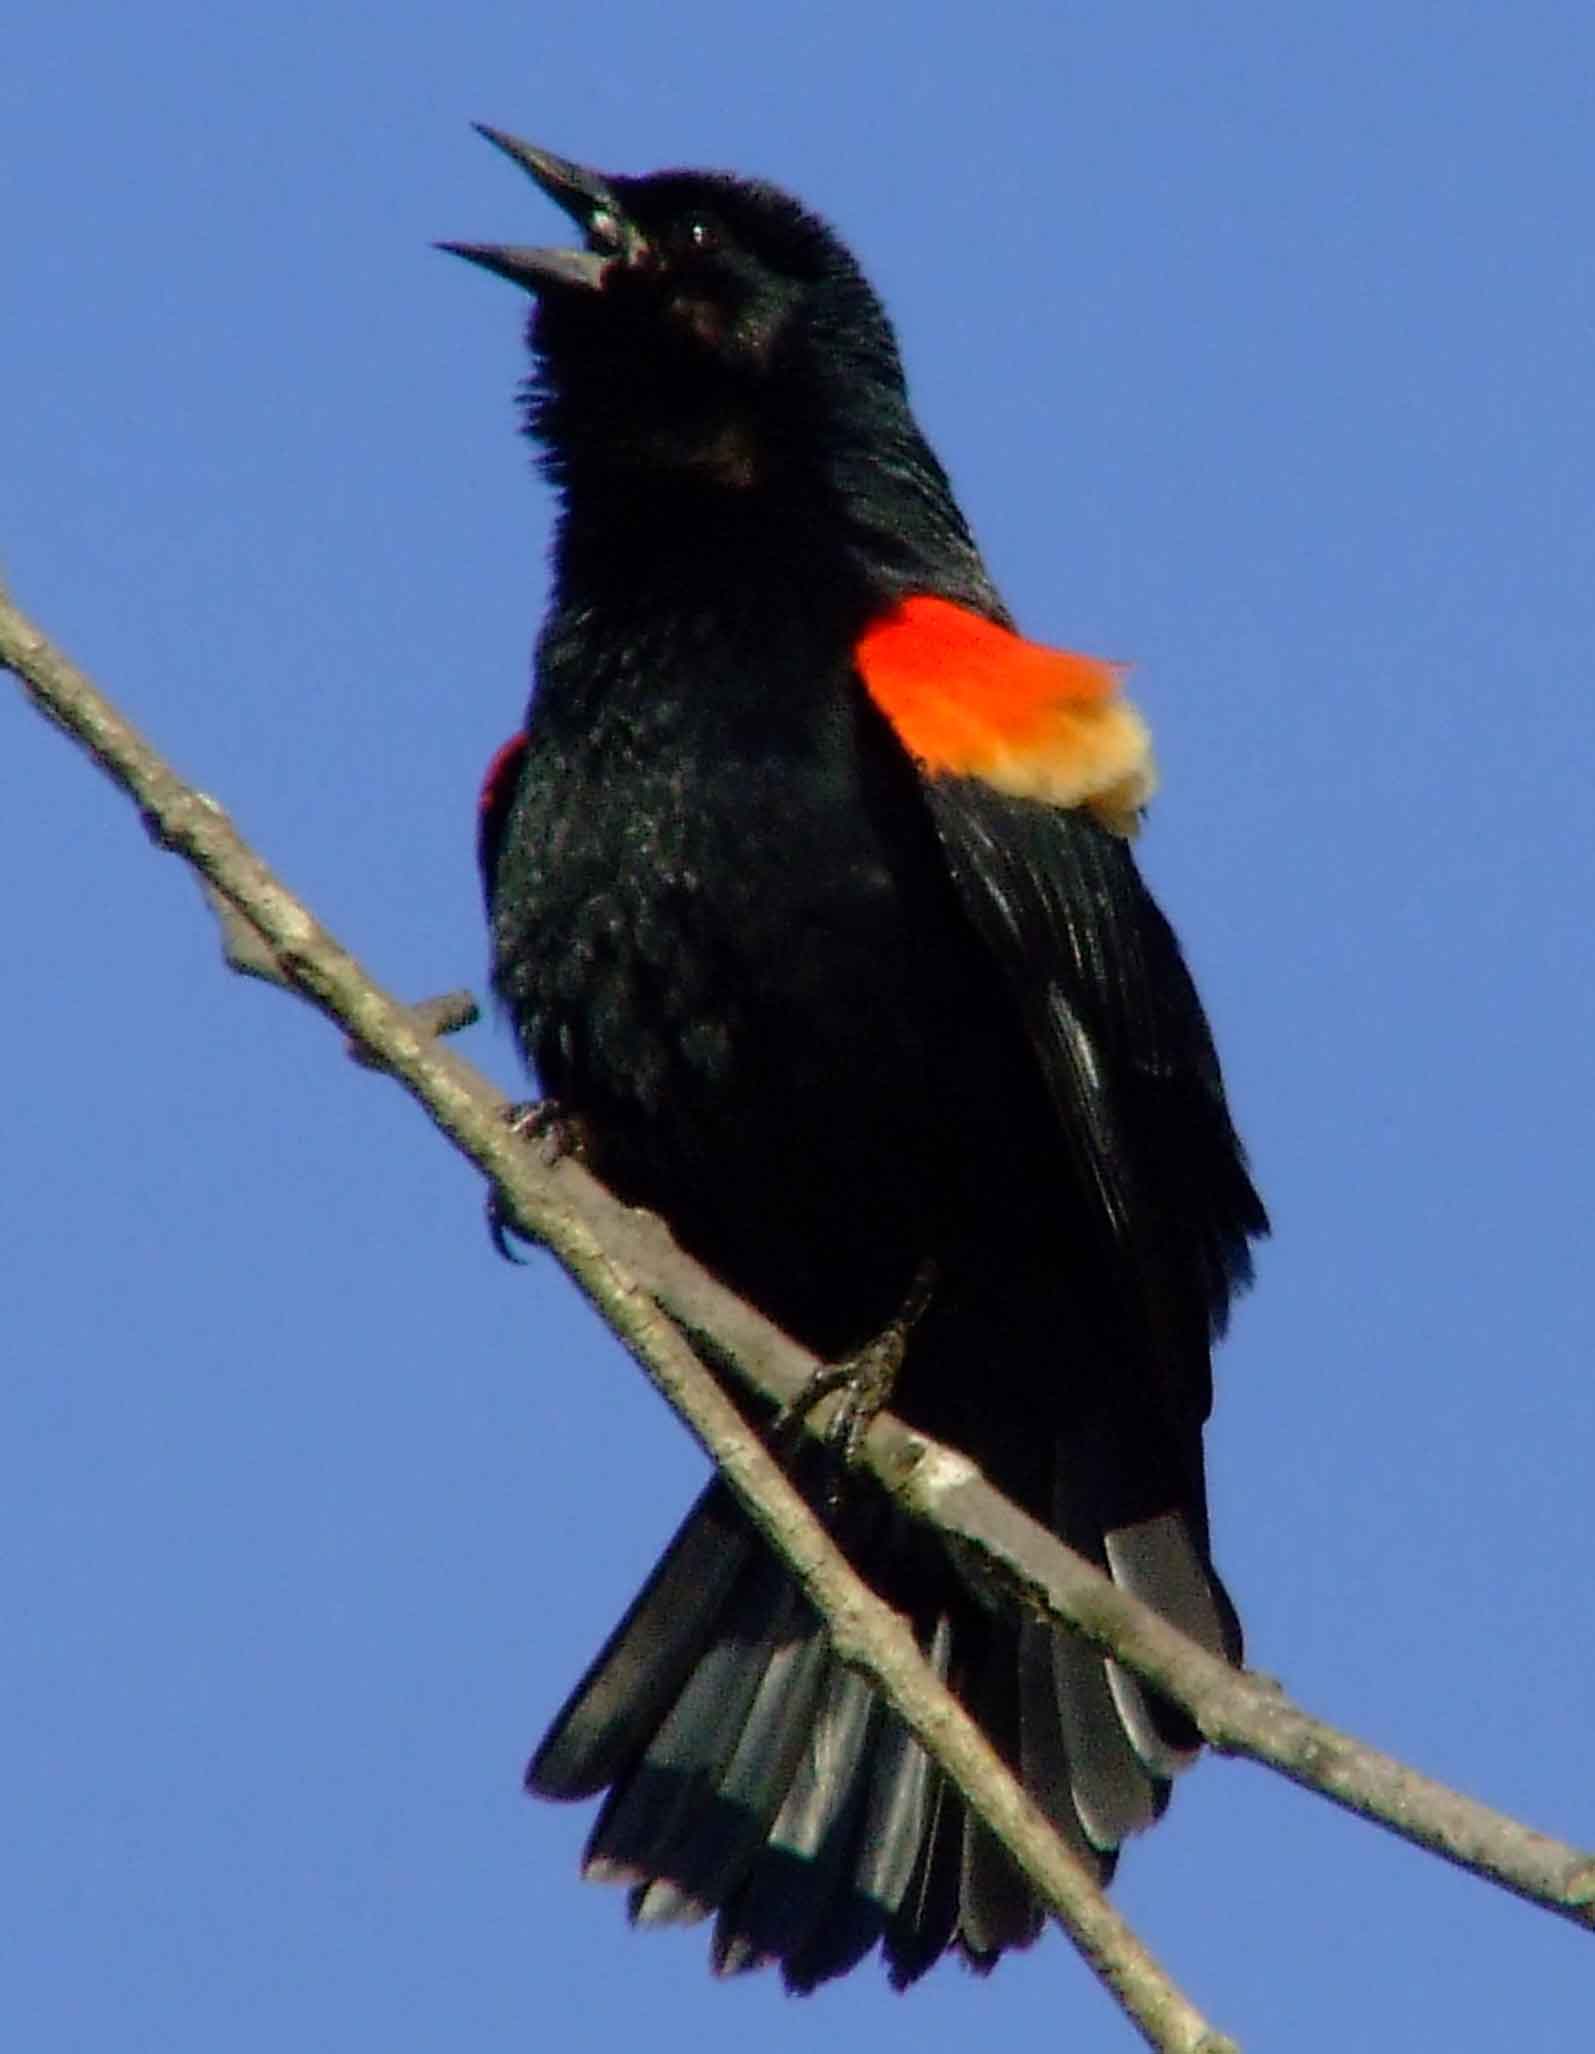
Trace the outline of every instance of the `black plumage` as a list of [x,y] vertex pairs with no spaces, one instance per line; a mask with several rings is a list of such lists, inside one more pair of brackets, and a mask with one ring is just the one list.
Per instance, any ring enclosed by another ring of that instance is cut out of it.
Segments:
[[[902,603],[939,598],[1004,630],[1011,627],[940,467],[912,419],[892,330],[854,261],[827,227],[773,189],[703,173],[608,179],[493,135],[583,227],[583,252],[453,246],[536,292],[526,421],[561,500],[553,583],[524,743],[500,761],[481,827],[497,987],[543,1089],[580,1120],[595,1170],[630,1201],[662,1211],[685,1246],[825,1358],[846,1355],[888,1323],[927,1258],[937,1273],[893,1402],[906,1419],[966,1450],[1005,1491],[1207,1645],[1238,1658],[1239,1628],[1210,1560],[1201,1439],[1211,1400],[1209,1353],[1265,1222],[1229,1118],[1210,1035],[1174,937],[1141,881],[1127,843],[1089,803],[1057,805],[981,774],[919,760],[865,678],[859,638]],[[951,1945],[981,1968],[1039,1931],[1040,1909],[1009,1859],[865,1686],[839,1664],[808,1604],[717,1483],[710,1486],[532,1760],[529,1786],[554,1798],[603,1797],[585,1872],[628,1885],[641,1923],[715,1918],[713,1962],[727,1972],[773,1960],[797,1989],[843,1972],[879,1942],[894,1981],[910,1982]],[[912,1622],[924,1648],[1069,1839],[1109,1874],[1122,1837],[1155,1819],[1196,1740],[1187,1720],[1075,1640],[984,1611],[930,1533],[908,1525],[861,1476],[827,1514],[855,1564]],[[799,1483],[824,1498],[823,1454],[795,1457]]]

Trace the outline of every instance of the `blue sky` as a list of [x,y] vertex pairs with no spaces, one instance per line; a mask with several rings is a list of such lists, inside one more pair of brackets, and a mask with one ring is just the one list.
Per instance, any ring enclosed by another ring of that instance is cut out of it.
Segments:
[[[511,427],[521,313],[512,292],[431,252],[431,237],[537,240],[554,216],[466,127],[477,117],[616,170],[711,162],[785,181],[844,227],[898,318],[919,407],[1019,618],[1033,634],[1132,662],[1165,771],[1144,857],[1198,968],[1278,1233],[1222,1365],[1212,1467],[1219,1552],[1261,1666],[1318,1711],[1548,1829],[1595,1844],[1590,1185],[1594,1154],[1595,266],[1595,17],[1582,5],[1100,6],[771,14],[732,6],[221,11],[56,3],[8,31],[0,563],[12,586],[387,983],[413,996],[483,979],[471,812],[480,767],[520,714],[550,511]],[[684,1437],[547,1264],[513,1272],[490,1254],[475,1185],[393,1088],[350,1067],[329,1031],[280,995],[224,976],[192,887],[85,765],[12,696],[0,696],[0,848],[10,960],[0,1455],[0,1755],[7,1768],[0,2038],[31,2053],[594,2048],[863,2048],[1137,2044],[1057,1935],[983,1984],[948,1966],[902,2001],[870,1970],[801,2005],[767,1978],[714,1986],[700,1934],[629,1935],[617,1897],[574,1880],[587,1817],[519,1797],[523,1756],[677,1517],[699,1467]],[[1587,2032],[1590,1941],[1241,1764],[1205,1763],[1123,1870],[1118,1900],[1193,1995],[1251,2048],[1565,2048]],[[466,1050],[512,1084],[507,1040],[484,1026]]]

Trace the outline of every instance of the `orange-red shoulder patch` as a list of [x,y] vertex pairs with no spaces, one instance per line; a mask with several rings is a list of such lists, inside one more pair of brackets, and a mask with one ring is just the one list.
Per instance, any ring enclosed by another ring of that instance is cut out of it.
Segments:
[[1122,695],[1120,667],[1100,660],[1035,644],[950,601],[924,595],[907,598],[870,625],[857,643],[854,658],[869,694],[927,774],[977,777],[1005,792],[1061,806],[1086,805],[1114,832],[1131,835],[1156,782],[1149,736],[1142,718]]

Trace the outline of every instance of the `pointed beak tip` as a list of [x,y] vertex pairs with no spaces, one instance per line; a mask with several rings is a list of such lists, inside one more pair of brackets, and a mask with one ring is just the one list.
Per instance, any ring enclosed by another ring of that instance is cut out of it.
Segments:
[[456,240],[437,239],[430,245],[434,250],[453,255],[475,265],[485,268],[495,268],[494,261],[497,252],[494,246],[470,243]]
[[470,125],[474,132],[494,146],[512,155],[527,146],[519,143],[517,138],[491,124],[473,120]]
[[440,241],[433,247],[454,255],[509,282],[524,291],[535,293],[563,288],[580,293],[597,291],[603,284],[609,260],[595,252],[558,248],[539,248]]
[[603,175],[484,122],[471,122],[472,129],[517,165],[570,218],[584,227],[598,209],[611,207],[614,203],[610,185]]

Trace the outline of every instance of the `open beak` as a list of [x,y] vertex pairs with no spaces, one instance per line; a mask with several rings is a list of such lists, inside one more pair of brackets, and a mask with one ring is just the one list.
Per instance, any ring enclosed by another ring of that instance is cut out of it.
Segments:
[[613,257],[625,253],[635,238],[627,226],[609,183],[599,174],[486,125],[474,124],[480,134],[522,168],[583,232],[587,246],[582,249],[443,242],[439,246],[531,292],[561,288],[591,291],[600,288]]

